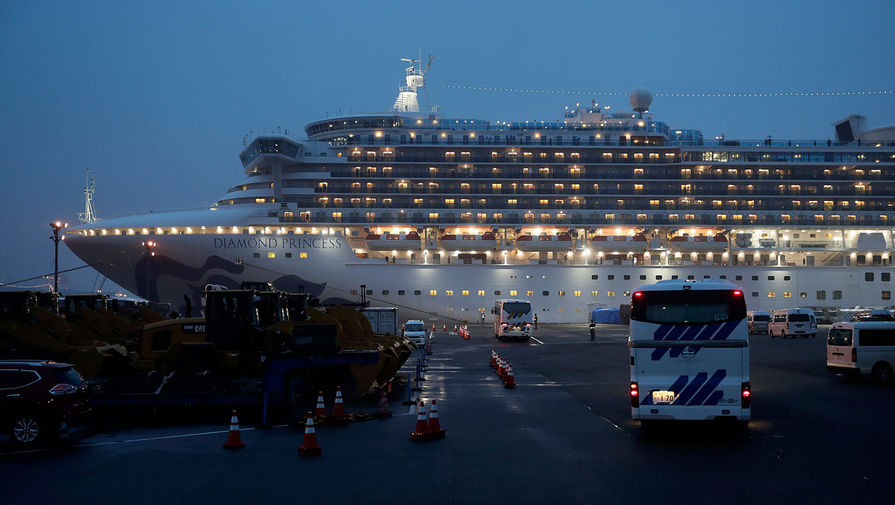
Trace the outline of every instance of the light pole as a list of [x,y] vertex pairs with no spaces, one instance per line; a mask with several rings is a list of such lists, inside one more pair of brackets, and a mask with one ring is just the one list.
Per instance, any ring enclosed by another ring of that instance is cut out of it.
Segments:
[[58,293],[58,250],[59,242],[64,239],[64,235],[60,235],[60,230],[67,228],[68,224],[60,221],[50,223],[53,233],[53,234],[50,238],[54,243],[55,254],[54,255],[54,293]]
[[145,248],[146,256],[146,269],[145,290],[143,295],[145,299],[149,300],[150,288],[150,263],[151,257],[155,255],[154,248],[157,244],[156,242],[152,241],[145,241],[140,244]]

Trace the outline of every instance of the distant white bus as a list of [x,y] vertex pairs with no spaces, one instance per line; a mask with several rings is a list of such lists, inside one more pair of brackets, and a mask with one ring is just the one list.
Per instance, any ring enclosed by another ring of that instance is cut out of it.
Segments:
[[511,338],[528,340],[532,335],[533,312],[529,301],[520,299],[500,299],[495,301],[495,306],[492,312],[494,315],[494,334],[497,339],[507,339]]
[[863,374],[868,374],[875,382],[885,382],[891,380],[895,366],[895,321],[861,321],[855,322],[835,323],[828,332],[827,343],[827,369],[832,372],[843,373],[853,378],[858,378]]
[[749,368],[749,342],[744,295],[738,287],[726,281],[718,280],[691,281],[671,280],[640,287],[632,296],[629,344],[631,377],[630,398],[632,417],[643,421],[664,419],[703,420],[727,417],[747,422],[751,417],[751,388]]

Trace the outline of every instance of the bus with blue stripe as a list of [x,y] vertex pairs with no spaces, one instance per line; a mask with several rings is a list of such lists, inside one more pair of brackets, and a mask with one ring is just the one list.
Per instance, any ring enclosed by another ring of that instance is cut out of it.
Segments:
[[497,299],[493,311],[494,319],[494,334],[496,338],[500,340],[507,339],[516,339],[528,341],[532,334],[533,313],[531,304],[528,300],[516,299]]
[[751,418],[751,392],[748,330],[746,304],[742,290],[728,281],[710,279],[701,281],[669,280],[643,286],[632,294],[630,331],[628,342],[631,374],[630,395],[632,418],[639,420],[706,420],[725,418],[747,421]]

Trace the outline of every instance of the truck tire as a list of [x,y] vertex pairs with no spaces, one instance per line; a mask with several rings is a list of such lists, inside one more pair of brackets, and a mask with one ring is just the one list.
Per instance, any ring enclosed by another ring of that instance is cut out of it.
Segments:
[[874,382],[881,383],[885,383],[892,379],[892,369],[886,362],[881,362],[874,365],[871,371],[871,377]]

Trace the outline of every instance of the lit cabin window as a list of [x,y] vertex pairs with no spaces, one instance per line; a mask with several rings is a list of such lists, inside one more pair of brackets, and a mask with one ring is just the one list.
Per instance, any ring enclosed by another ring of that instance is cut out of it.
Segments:
[[534,295],[534,291],[532,290],[527,290],[525,295],[530,297]]
[[306,252],[300,252],[299,257],[301,259],[307,259],[308,257],[308,253]]
[[470,290],[462,290],[461,292],[462,296],[468,296],[470,292],[468,291]]
[[276,253],[274,252],[268,252],[267,257],[270,259],[274,259],[276,257]]
[[437,296],[437,290],[433,290],[435,289],[431,290],[430,291],[430,296]]
[[255,201],[255,203],[265,203],[265,198],[256,198]]
[[770,298],[774,298],[776,295],[776,293],[774,292],[768,292],[767,296]]
[[613,297],[615,296],[615,291],[608,291],[606,296]]
[[510,290],[509,293],[509,295],[514,297],[517,296],[518,296],[518,294],[517,290]]
[[485,290],[478,290],[477,294],[479,295],[477,296],[485,296]]
[[597,291],[592,291],[591,293],[592,297],[596,298],[597,296],[598,298],[598,294],[599,292]]
[[445,293],[446,296],[453,296],[454,294],[453,290],[446,290]]

